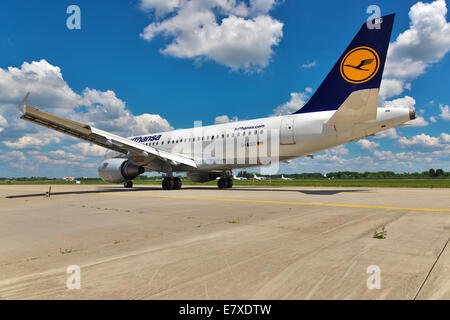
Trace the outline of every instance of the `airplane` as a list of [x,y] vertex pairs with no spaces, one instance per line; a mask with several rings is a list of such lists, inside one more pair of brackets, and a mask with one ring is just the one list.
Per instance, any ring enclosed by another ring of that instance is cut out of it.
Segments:
[[253,179],[256,180],[260,181],[265,180],[266,180],[266,177],[259,176],[261,177],[256,176],[256,175],[255,173]]
[[286,181],[290,181],[294,179],[291,178],[287,178],[283,176],[285,175],[282,175],[281,178],[281,180]]
[[234,175],[233,174],[233,179],[238,181],[247,180],[247,178],[243,177],[238,177]]
[[[281,116],[143,135],[126,138],[101,130],[89,125],[76,122],[50,114],[28,105],[29,92],[19,107],[23,119],[72,136],[108,149],[98,168],[99,175],[104,181],[112,183],[124,183],[124,187],[133,188],[133,179],[145,172],[160,172],[166,175],[162,182],[163,190],[181,189],[181,179],[174,177],[174,173],[185,173],[190,181],[205,182],[217,179],[219,189],[232,188],[233,180],[229,173],[233,169],[242,169],[259,167],[292,160],[370,136],[382,131],[402,125],[416,118],[414,109],[382,107],[378,109],[378,97],[395,14],[391,14],[374,20],[370,29],[365,22],[314,94],[302,108],[292,114]],[[262,157],[258,155],[255,162],[253,156],[255,150],[267,156]],[[223,154],[219,153],[220,146],[227,151]]]

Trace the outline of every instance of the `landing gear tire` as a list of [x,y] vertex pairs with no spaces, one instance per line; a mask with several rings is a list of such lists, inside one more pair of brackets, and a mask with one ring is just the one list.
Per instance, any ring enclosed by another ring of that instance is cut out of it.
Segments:
[[127,188],[132,188],[133,186],[133,182],[131,181],[125,181],[124,183],[124,187]]
[[219,189],[221,189],[232,188],[233,182],[231,178],[220,178],[218,181],[218,185]]
[[220,178],[218,181],[218,188],[220,189],[224,189],[226,185],[226,182],[224,178]]
[[180,178],[177,178],[165,177],[162,182],[162,186],[163,190],[177,190],[181,189],[182,185],[182,182]]
[[163,190],[173,190],[174,188],[174,179],[169,177],[165,177],[162,182],[162,186]]
[[180,178],[176,178],[172,179],[174,180],[174,185],[173,189],[176,190],[182,189],[181,188],[182,186],[182,182]]

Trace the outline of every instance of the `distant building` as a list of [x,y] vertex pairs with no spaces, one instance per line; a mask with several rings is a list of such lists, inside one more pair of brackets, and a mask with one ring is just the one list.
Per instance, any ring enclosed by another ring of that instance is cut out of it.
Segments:
[[75,179],[75,177],[73,176],[63,176],[61,179],[65,181],[74,181]]

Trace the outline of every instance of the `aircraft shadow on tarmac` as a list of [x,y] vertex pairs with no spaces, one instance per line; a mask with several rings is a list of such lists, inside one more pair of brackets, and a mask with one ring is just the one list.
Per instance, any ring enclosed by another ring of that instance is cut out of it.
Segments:
[[[357,189],[359,190],[341,189],[319,190],[299,190],[279,188],[253,187],[247,187],[243,188],[235,187],[231,189],[226,189],[226,191],[238,192],[241,191],[250,191],[273,192],[297,192],[309,195],[333,195],[341,193],[351,193],[366,192],[369,190]],[[156,187],[135,187],[131,189],[126,189],[122,187],[117,187],[99,188],[95,190],[65,191],[52,191],[50,196],[55,196],[83,194],[115,193],[122,193],[144,191],[162,191],[161,187],[154,186]],[[5,196],[5,198],[12,199],[23,198],[42,197],[46,196],[46,192],[41,192],[37,193],[32,193],[26,194]],[[217,189],[209,187],[188,187],[182,189],[187,190],[216,191]],[[176,190],[174,191],[166,191],[171,195],[175,195]]]

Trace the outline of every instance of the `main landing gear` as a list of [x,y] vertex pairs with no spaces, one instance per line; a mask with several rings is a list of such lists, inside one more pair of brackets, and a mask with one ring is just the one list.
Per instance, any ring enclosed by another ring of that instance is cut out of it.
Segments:
[[218,181],[218,185],[219,189],[223,189],[232,188],[233,184],[233,179],[230,177],[226,177],[224,178],[220,178]]
[[124,183],[124,187],[127,188],[131,188],[133,187],[133,183],[130,179],[130,181],[125,181]]
[[182,182],[180,178],[176,177],[175,178],[171,177],[165,177],[162,182],[162,186],[163,190],[177,190],[181,189],[182,185]]

